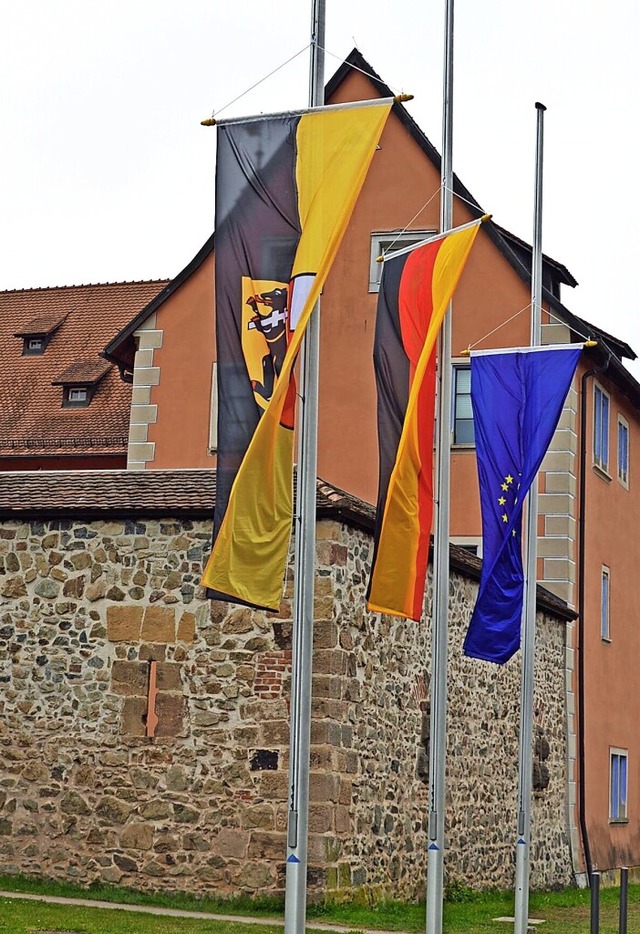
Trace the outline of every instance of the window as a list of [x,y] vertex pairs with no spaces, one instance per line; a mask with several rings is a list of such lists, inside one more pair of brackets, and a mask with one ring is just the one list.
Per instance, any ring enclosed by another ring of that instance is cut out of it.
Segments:
[[217,362],[212,363],[212,379],[211,386],[210,409],[209,440],[208,450],[211,454],[217,450],[218,442],[218,397],[217,374]]
[[610,641],[610,569],[603,565],[601,575],[601,639],[605,641]]
[[599,385],[594,384],[594,432],[593,455],[594,464],[606,472],[608,471],[609,449],[609,397]]
[[474,435],[473,416],[471,400],[471,369],[469,364],[460,365],[455,364],[453,368],[453,443],[463,445],[474,445]]
[[86,407],[90,404],[92,394],[87,386],[77,387],[65,386],[63,389],[63,407]]
[[394,252],[403,248],[417,243],[437,233],[433,230],[411,230],[405,231],[374,232],[371,236],[370,274],[369,279],[369,292],[378,292],[382,273],[383,263],[377,261],[378,257],[388,252]]
[[24,338],[23,349],[23,355],[40,355],[44,353],[46,342],[45,338],[42,336],[28,336]]
[[628,424],[622,416],[618,416],[618,479],[622,485],[628,488],[629,448],[628,450],[629,429]]
[[610,810],[609,817],[610,821],[627,821],[627,792],[628,754],[626,750],[611,748],[610,753]]

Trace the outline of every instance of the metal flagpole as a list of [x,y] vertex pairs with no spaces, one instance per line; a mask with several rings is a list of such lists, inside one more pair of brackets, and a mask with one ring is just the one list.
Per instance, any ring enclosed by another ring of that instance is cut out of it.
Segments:
[[[430,725],[428,847],[426,928],[427,934],[442,934],[445,826],[446,713],[449,575],[450,436],[451,380],[451,303],[442,324],[439,349],[438,386],[438,432],[436,457],[437,473],[436,485],[432,628],[432,663]],[[453,50],[454,16],[454,0],[445,0],[445,22],[440,226],[441,232],[452,228],[452,193],[453,183],[452,160]]]
[[[530,848],[532,775],[532,750],[536,611],[538,480],[536,475],[528,494],[527,516],[525,590],[522,626],[521,691],[519,749],[518,815],[517,824],[515,907],[514,934],[527,934],[528,925]],[[544,105],[536,102],[537,129],[531,293],[531,346],[539,346],[541,342],[542,254],[542,186]]]
[[[290,748],[287,843],[285,891],[285,934],[304,934],[306,908],[309,777],[315,560],[319,342],[319,301],[309,320],[301,354],[299,439],[296,489],[297,503],[295,533],[295,565],[293,613]],[[324,103],[325,0],[312,0],[309,102],[312,107]]]

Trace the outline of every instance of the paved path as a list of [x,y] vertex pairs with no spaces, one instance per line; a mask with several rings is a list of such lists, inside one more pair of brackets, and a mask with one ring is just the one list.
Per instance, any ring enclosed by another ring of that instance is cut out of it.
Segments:
[[[282,918],[261,918],[164,908],[144,905],[132,905],[85,899],[0,891],[0,898],[29,900],[54,904],[135,912],[167,917],[172,917],[253,924],[285,926]],[[401,934],[401,932],[393,932],[361,928],[357,925],[347,926],[335,925],[321,922],[307,921],[306,930],[333,932],[340,934],[348,934],[353,931],[364,932],[364,934]]]

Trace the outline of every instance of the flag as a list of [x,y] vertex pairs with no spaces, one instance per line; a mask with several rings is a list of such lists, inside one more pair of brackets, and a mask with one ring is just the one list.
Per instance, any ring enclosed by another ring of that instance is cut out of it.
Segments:
[[521,544],[523,502],[536,476],[557,425],[583,344],[562,347],[518,349],[510,352],[490,352],[471,356],[471,390],[482,517],[483,561],[478,597],[464,644],[464,653],[469,656],[499,663],[507,662],[519,648],[520,642],[524,579]]
[[417,620],[421,618],[433,512],[433,447],[435,387],[435,343],[440,326],[482,221],[488,217],[456,229],[385,261],[379,294],[374,345],[374,363],[378,394],[379,482],[372,570],[367,595],[368,609]]
[[218,126],[216,188],[215,281],[219,407],[217,481],[213,548],[202,579],[212,597],[275,610],[279,608],[292,524],[292,480],[295,388],[292,373],[304,331],[339,246],[393,101],[389,99],[351,107],[330,108],[229,122]]

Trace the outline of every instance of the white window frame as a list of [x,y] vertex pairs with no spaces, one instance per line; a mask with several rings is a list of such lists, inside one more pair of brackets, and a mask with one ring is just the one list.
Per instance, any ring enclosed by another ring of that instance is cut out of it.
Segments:
[[610,622],[611,616],[611,572],[609,567],[603,565],[601,569],[601,589],[600,612],[600,636],[602,641],[607,642],[611,642]]
[[403,230],[398,229],[389,231],[374,231],[371,235],[370,265],[369,276],[369,293],[378,293],[382,273],[383,263],[376,260],[385,252],[394,252],[433,236],[437,235],[437,230],[430,229],[424,230]]
[[[628,823],[628,792],[629,784],[628,761],[628,750],[610,746],[609,755],[609,822],[614,823]],[[614,779],[614,760],[616,760],[618,769],[617,788]],[[622,771],[624,774],[624,781],[621,782]],[[624,768],[621,767],[624,762]]]
[[78,404],[76,405],[87,403],[88,399],[88,389],[85,387],[69,387],[67,395],[68,402],[71,404]]
[[[619,414],[617,421],[618,430],[617,431],[617,474],[618,480],[623,487],[629,490],[629,424],[625,418]],[[626,436],[625,451],[625,463],[622,462],[621,451],[621,429]]]
[[[473,441],[458,441],[456,438],[456,416],[457,400],[458,396],[457,391],[457,372],[464,369],[465,370],[471,371],[471,365],[468,358],[452,359],[452,370],[451,375],[452,379],[451,392],[451,444],[457,448],[475,448],[475,435]],[[473,416],[471,422],[473,423]]]
[[[594,383],[593,406],[593,464],[608,476],[610,449],[609,441],[610,431],[610,397],[606,390],[598,383]],[[603,432],[602,417],[602,412],[606,412],[606,432]],[[600,419],[600,426],[598,431],[598,419]]]
[[218,443],[218,365],[216,360],[212,365],[211,391],[210,400],[209,434],[208,453],[212,454],[217,451]]

